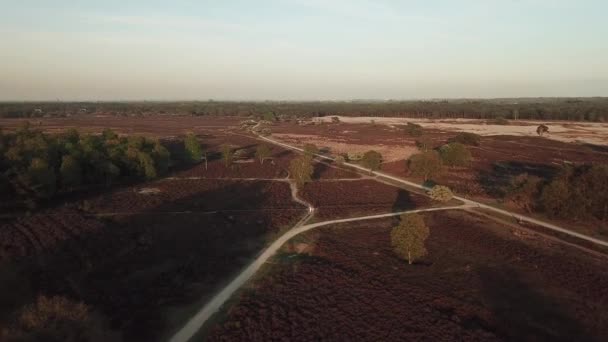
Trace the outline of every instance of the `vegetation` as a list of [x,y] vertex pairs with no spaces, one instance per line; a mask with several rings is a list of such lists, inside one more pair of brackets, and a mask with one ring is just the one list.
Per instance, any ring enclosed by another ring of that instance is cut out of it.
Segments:
[[422,152],[426,152],[432,149],[433,147],[433,143],[431,139],[427,137],[422,137],[418,139],[417,139],[415,143],[417,148]]
[[405,127],[404,125],[404,131],[407,135],[415,137],[423,134],[423,129],[421,125],[409,122],[408,121]]
[[434,177],[439,174],[442,170],[442,163],[438,153],[435,150],[426,152],[415,154],[410,157],[408,161],[408,167],[412,175],[418,177],[422,177],[425,181]]
[[542,137],[545,132],[546,134],[549,130],[549,129],[546,125],[542,124],[538,126],[536,131],[538,135]]
[[512,202],[521,208],[528,212],[532,211],[539,197],[542,184],[542,179],[538,177],[529,175],[525,173],[512,178],[510,186],[506,193],[505,199]]
[[474,133],[466,132],[462,132],[460,133],[459,133],[454,137],[448,140],[449,143],[456,142],[454,143],[459,143],[464,145],[479,146],[482,137]]
[[296,183],[298,187],[302,186],[306,183],[311,181],[314,170],[311,157],[307,155],[304,155],[297,158],[291,160],[289,168],[289,171],[292,178]]
[[453,197],[453,194],[449,187],[445,186],[437,185],[431,189],[428,193],[431,198],[432,199],[439,202],[446,202],[450,201]]
[[192,133],[188,133],[185,138],[184,142],[185,158],[184,156],[185,161],[192,164],[200,162],[202,160],[203,152],[200,144],[196,136]]
[[232,147],[230,145],[224,144],[221,147],[221,153],[223,162],[224,160],[225,167],[230,167],[232,164],[234,156]]
[[427,254],[427,251],[425,247],[425,242],[430,233],[429,229],[426,225],[422,216],[414,213],[412,214],[406,214],[401,216],[400,224],[392,229],[391,234],[391,244],[395,253],[400,257],[406,259],[410,265],[414,262]]
[[303,148],[305,155],[312,157],[320,152],[317,146],[309,143],[310,144],[305,144]]
[[361,163],[363,166],[371,171],[379,170],[381,166],[382,160],[382,156],[379,152],[372,150],[366,152],[363,156],[361,160]]
[[432,118],[467,118],[487,120],[500,117],[507,119],[560,120],[603,122],[608,121],[608,98],[532,98],[526,99],[465,100],[409,101],[390,101],[368,102],[355,101],[345,102],[332,101],[324,102],[274,102],[270,101],[256,102],[205,101],[175,102],[36,102],[7,102],[0,104],[0,117],[38,117],[47,116],[62,117],[73,115],[107,114],[121,116],[141,116],[153,114],[205,116],[209,115],[226,116],[261,117],[269,121],[283,117],[357,116]]
[[120,137],[111,130],[106,130],[100,135],[83,135],[73,129],[58,135],[44,134],[26,124],[14,133],[0,135],[0,170],[2,186],[9,189],[8,191],[23,198],[47,198],[52,196],[58,191],[65,191],[87,185],[108,184],[121,179],[141,180],[155,178],[167,172],[170,161],[170,155],[166,148],[157,141],[138,136]]
[[498,125],[509,125],[509,120],[508,120],[503,117],[496,117],[496,118],[488,120],[487,123],[487,124]]
[[338,165],[343,165],[346,161],[345,157],[343,155],[339,155],[335,157],[335,163]]
[[255,157],[259,160],[260,164],[263,164],[264,160],[268,159],[271,155],[271,151],[269,146],[266,144],[259,144],[256,149]]
[[453,142],[442,146],[439,151],[441,159],[444,165],[451,166],[455,166],[464,167],[469,166],[472,158],[470,151],[466,147],[464,144]]

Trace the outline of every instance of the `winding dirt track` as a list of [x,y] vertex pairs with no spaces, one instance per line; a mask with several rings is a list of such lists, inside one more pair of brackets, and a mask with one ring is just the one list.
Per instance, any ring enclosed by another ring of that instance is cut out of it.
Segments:
[[186,325],[173,336],[170,340],[172,342],[186,342],[197,333],[206,321],[221,308],[224,303],[259,270],[282,246],[286,242],[297,235],[309,230],[323,226],[339,223],[343,223],[364,220],[369,220],[389,217],[401,215],[407,213],[427,212],[445,210],[453,210],[464,209],[472,206],[465,204],[458,206],[420,209],[384,214],[334,220],[327,221],[295,227],[283,235],[275,241],[231,282],[221,291],[217,294],[194,316],[188,321]]

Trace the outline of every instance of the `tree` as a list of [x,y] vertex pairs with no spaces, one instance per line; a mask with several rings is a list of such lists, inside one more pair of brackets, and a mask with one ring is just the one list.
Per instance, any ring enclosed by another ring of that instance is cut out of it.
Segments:
[[140,173],[146,180],[150,180],[156,178],[158,174],[156,170],[154,161],[152,157],[148,153],[144,152],[139,152],[137,153],[140,169]]
[[167,173],[171,162],[170,154],[168,150],[158,141],[156,141],[153,148],[151,156],[154,161],[155,170],[158,175],[162,175]]
[[312,180],[312,176],[314,169],[311,158],[305,155],[291,160],[289,168],[290,175],[295,182],[298,187],[302,186],[306,183]]
[[261,144],[257,146],[255,155],[258,159],[261,165],[262,163],[263,165],[264,160],[268,159],[271,155],[271,151],[268,145],[266,144]]
[[479,146],[482,137],[477,134],[468,132],[460,132],[462,133],[458,133],[455,137],[449,139],[447,143],[455,142],[460,143],[466,145]]
[[313,156],[319,153],[319,150],[317,146],[313,144],[309,143],[307,144],[305,144],[303,150],[304,150],[304,154],[311,157],[315,157]]
[[422,137],[418,139],[417,139],[415,143],[417,148],[422,152],[426,152],[432,149],[433,147],[433,143],[431,139],[427,137]]
[[446,202],[450,201],[453,197],[453,194],[449,187],[446,186],[436,185],[428,192],[428,194],[431,198],[432,199],[439,202]]
[[382,156],[379,152],[372,150],[366,152],[361,160],[361,164],[366,168],[372,171],[380,169],[380,168],[382,161]]
[[444,165],[453,166],[459,166],[463,167],[469,165],[472,158],[470,151],[466,147],[466,146],[460,143],[453,142],[443,146],[440,149],[440,156],[442,161]]
[[413,176],[422,177],[425,181],[437,175],[441,172],[442,168],[442,163],[440,157],[436,151],[430,151],[426,152],[415,154],[410,157],[408,161],[408,167]]
[[264,112],[263,119],[266,121],[275,121],[277,120],[277,116],[276,116],[275,112],[269,111],[265,113]]
[[535,176],[531,176],[526,173],[517,176],[512,179],[510,186],[506,193],[505,199],[511,201],[526,211],[531,212],[540,194],[542,179]]
[[542,137],[545,132],[546,134],[549,130],[549,129],[546,125],[542,124],[538,126],[536,131],[538,135]]
[[412,214],[406,214],[402,215],[400,224],[392,229],[391,234],[391,244],[395,253],[400,257],[406,259],[410,265],[415,261],[428,254],[425,246],[425,242],[430,233],[429,229],[425,224],[423,217],[418,214],[414,213]]
[[339,117],[335,116],[334,115],[331,119],[334,124],[340,123],[340,121]]
[[49,197],[55,193],[56,189],[56,177],[54,171],[49,166],[48,162],[42,159],[38,158],[33,158],[29,167],[27,175],[30,181],[30,185],[32,189],[37,193],[46,197]]
[[70,155],[63,155],[60,169],[61,181],[62,185],[69,188],[79,186],[82,182],[82,169],[79,162],[75,158]]
[[226,167],[228,167],[232,164],[233,160],[233,154],[232,147],[226,144],[225,144],[221,146],[221,150],[222,160],[223,160]]
[[343,165],[346,161],[345,157],[343,155],[339,155],[335,157],[335,163],[338,165]]
[[200,144],[196,136],[192,133],[188,133],[185,138],[184,142],[185,152],[185,158],[187,162],[192,163],[197,163],[201,160],[202,156],[202,149]]
[[570,200],[570,192],[568,184],[566,180],[560,178],[553,181],[548,185],[543,188],[540,200],[541,205],[547,214],[551,217],[566,217],[568,214],[568,203]]

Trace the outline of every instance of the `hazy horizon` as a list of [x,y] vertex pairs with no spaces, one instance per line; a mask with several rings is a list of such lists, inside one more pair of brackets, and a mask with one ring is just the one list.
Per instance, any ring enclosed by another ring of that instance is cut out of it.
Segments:
[[178,1],[167,4],[155,1],[136,1],[74,2],[62,0],[50,3],[43,1],[0,2],[0,38],[4,42],[0,58],[0,101],[177,101],[201,100],[234,101],[346,101],[359,99],[380,100],[474,99],[554,97],[599,97],[608,95],[608,24],[604,19],[608,4],[602,1],[526,0],[505,2],[473,0],[459,2],[439,1],[430,4],[426,1],[306,0],[222,1]]

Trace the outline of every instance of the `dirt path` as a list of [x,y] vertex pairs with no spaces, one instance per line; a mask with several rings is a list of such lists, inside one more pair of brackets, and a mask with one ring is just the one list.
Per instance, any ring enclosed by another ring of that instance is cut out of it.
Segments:
[[420,209],[384,214],[334,220],[327,221],[295,227],[284,234],[275,241],[231,282],[221,291],[217,294],[196,314],[188,321],[186,325],[175,334],[170,340],[172,342],[186,342],[197,333],[206,321],[221,308],[224,303],[256,273],[285,243],[295,236],[312,229],[333,224],[350,222],[364,220],[370,220],[395,216],[410,213],[426,212],[448,210],[456,210],[469,208],[471,205],[464,204],[459,206]]
[[[593,237],[578,233],[556,225],[538,220],[533,218],[501,209],[482,203],[471,200],[458,196],[454,196],[454,198],[474,207],[486,209],[495,213],[512,217],[520,221],[528,222],[555,231],[590,242],[603,246],[608,247],[608,241],[601,240]],[[426,191],[431,190],[428,187],[387,174],[377,171],[372,171],[371,173],[379,177],[393,181]],[[302,152],[304,151],[297,147],[286,144],[260,135],[259,138],[282,147]],[[369,170],[359,165],[345,162],[344,165],[349,166],[355,169],[369,173]],[[333,158],[322,155],[317,155],[318,158],[333,161]]]

